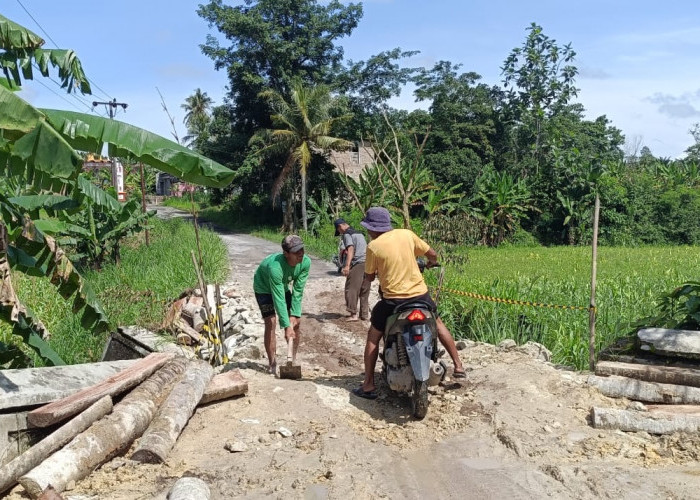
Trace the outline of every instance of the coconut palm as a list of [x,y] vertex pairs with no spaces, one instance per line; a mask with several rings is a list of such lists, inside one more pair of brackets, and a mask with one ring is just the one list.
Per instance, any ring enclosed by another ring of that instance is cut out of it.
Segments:
[[180,106],[186,111],[183,121],[186,126],[189,134],[182,139],[187,144],[191,144],[196,142],[198,138],[203,136],[210,121],[210,110],[214,100],[208,96],[206,92],[202,92],[198,87],[193,94],[185,99],[185,103]]
[[271,119],[275,129],[264,129],[255,134],[251,142],[262,139],[267,146],[263,150],[287,154],[285,164],[273,185],[272,194],[273,204],[284,182],[292,172],[296,164],[299,168],[301,177],[301,196],[303,228],[307,231],[306,182],[309,165],[314,154],[324,154],[331,150],[343,150],[352,147],[352,142],[329,135],[335,122],[351,118],[349,114],[334,117],[332,113],[337,106],[337,101],[332,96],[326,86],[306,87],[297,81],[293,84],[289,101],[281,94],[274,90],[263,91],[260,96],[267,100],[273,112]]

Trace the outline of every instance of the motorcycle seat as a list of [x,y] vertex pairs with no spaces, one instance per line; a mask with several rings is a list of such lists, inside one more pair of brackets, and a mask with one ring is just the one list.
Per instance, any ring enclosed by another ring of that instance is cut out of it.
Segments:
[[416,300],[418,301],[413,301],[400,304],[394,308],[394,315],[404,311],[412,309],[424,309],[432,312],[432,308],[430,304],[424,301]]

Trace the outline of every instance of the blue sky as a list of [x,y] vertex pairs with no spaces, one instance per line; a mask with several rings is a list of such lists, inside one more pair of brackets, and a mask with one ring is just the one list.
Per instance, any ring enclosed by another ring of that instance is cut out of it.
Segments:
[[[512,49],[523,44],[532,21],[542,26],[545,34],[562,45],[570,42],[577,55],[579,99],[591,120],[604,114],[626,135],[629,144],[647,145],[656,156],[680,157],[693,140],[687,131],[700,120],[700,3],[638,0],[534,0],[528,1],[479,0],[370,0],[363,2],[364,17],[350,38],[341,41],[347,58],[358,61],[393,47],[422,51],[405,65],[430,67],[440,59],[462,64],[461,70],[478,72],[486,84],[501,83],[500,67]],[[162,108],[156,86],[163,95],[181,137],[185,134],[181,104],[198,86],[220,104],[228,80],[199,49],[210,29],[195,12],[200,1],[170,0],[122,0],[118,1],[72,0],[2,0],[0,13],[46,38],[48,47],[72,48],[77,52],[92,83],[95,96],[69,97],[54,82],[38,77],[42,84],[27,81],[20,96],[37,106],[89,112],[93,100],[105,101],[114,98],[129,105],[125,114],[120,109],[116,118],[171,138],[172,125]],[[416,107],[409,91],[392,104],[408,109]],[[104,115],[104,106],[94,110]]]

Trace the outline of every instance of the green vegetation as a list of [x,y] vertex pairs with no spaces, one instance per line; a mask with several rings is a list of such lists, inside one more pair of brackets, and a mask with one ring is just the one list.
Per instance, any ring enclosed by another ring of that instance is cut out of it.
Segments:
[[[196,246],[193,226],[178,219],[166,222],[154,220],[150,246],[143,245],[143,234],[126,240],[120,265],[108,264],[100,271],[87,271],[82,275],[92,286],[107,315],[115,325],[137,325],[156,330],[162,321],[166,305],[187,289],[197,286],[190,253]],[[46,278],[32,277],[17,272],[15,285],[21,301],[35,305],[35,312],[39,317],[46,318],[46,326],[52,334],[49,344],[67,364],[97,361],[101,355],[108,333],[96,334],[80,326],[79,318],[73,314],[69,303],[54,292],[54,288]],[[228,275],[228,259],[226,248],[217,235],[203,228],[200,232],[204,262],[205,279],[211,282],[223,282]],[[10,341],[11,328],[6,324],[0,324],[0,341],[6,343]],[[41,358],[33,356],[37,365],[42,365]]]

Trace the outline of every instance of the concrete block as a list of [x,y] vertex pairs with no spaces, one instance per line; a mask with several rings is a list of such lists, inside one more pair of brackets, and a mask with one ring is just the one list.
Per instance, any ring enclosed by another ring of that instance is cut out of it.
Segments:
[[136,360],[122,360],[116,361],[50,367],[0,370],[0,410],[29,407],[47,403],[70,395],[84,388],[95,384],[117,373],[133,364]]

